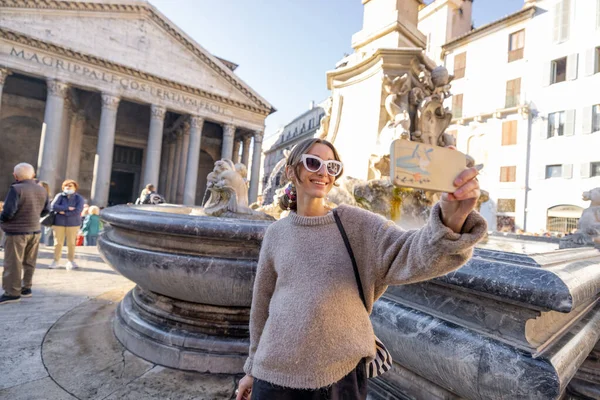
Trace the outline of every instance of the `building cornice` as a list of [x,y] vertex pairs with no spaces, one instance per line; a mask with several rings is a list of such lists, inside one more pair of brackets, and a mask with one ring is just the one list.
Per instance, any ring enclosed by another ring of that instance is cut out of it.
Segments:
[[[363,57],[357,61],[352,61],[348,64],[326,72],[327,82],[327,86],[329,90],[333,90],[335,80],[345,80],[347,77],[361,75],[355,73],[358,69],[361,73],[378,64],[382,68],[386,63],[394,64],[399,56],[408,58],[409,62],[413,58],[417,58],[420,64],[427,65],[431,70],[438,65],[426,56],[422,48],[412,48],[379,48],[369,53],[364,53]],[[373,75],[379,71],[373,71]]]
[[[358,50],[370,43],[387,35],[393,32],[398,32],[411,42],[415,46],[419,47],[425,45],[425,36],[417,30],[416,33],[397,21],[395,21],[377,31],[369,33],[368,35],[363,36],[359,33],[353,36],[352,46],[354,50]],[[358,38],[357,35],[361,35]]]
[[495,30],[504,26],[514,24],[532,18],[538,8],[534,6],[528,6],[519,11],[487,24],[473,30],[447,43],[442,46],[442,58],[450,51],[468,42],[481,37]]
[[118,3],[100,2],[84,2],[69,0],[0,0],[0,8],[18,8],[41,9],[63,10],[78,11],[135,13],[145,15],[158,25],[194,54],[220,76],[258,105],[258,109],[270,111],[266,115],[276,111],[267,101],[263,99],[237,77],[227,65],[216,57],[208,54],[196,43],[176,27],[153,6],[149,3],[126,0]]
[[275,110],[272,108],[261,108],[237,101],[187,85],[156,76],[139,70],[67,48],[42,41],[23,34],[0,27],[0,39],[5,39],[23,45],[64,56],[124,74],[134,78],[139,78],[201,97],[260,114],[267,116]]

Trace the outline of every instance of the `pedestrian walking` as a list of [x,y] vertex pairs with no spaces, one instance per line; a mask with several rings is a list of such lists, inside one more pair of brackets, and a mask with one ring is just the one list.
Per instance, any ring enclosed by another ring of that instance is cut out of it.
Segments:
[[433,207],[429,221],[419,230],[404,231],[391,221],[361,208],[343,205],[331,210],[325,203],[325,198],[343,171],[343,165],[334,146],[325,140],[311,138],[300,142],[291,152],[284,170],[290,182],[280,203],[281,208],[290,209],[290,215],[271,224],[264,235],[254,285],[250,321],[250,340],[249,355],[244,367],[246,375],[239,383],[237,399],[249,398],[253,400],[326,399],[365,400],[367,395],[367,377],[374,375],[371,362],[376,358],[376,340],[369,317],[373,304],[390,285],[408,284],[431,279],[457,269],[471,257],[473,246],[485,235],[487,227],[484,219],[473,209],[480,194],[476,168],[465,169],[455,180],[457,190],[452,194],[443,194],[442,199]]
[[77,235],[81,225],[81,213],[85,202],[82,196],[77,193],[78,188],[78,184],[75,180],[68,179],[63,182],[62,187],[62,192],[56,195],[51,205],[51,210],[56,213],[54,223],[52,227],[55,240],[54,259],[49,268],[54,269],[59,267],[62,251],[63,244],[66,238],[67,250],[68,248],[66,268],[68,270],[78,268],[74,260]]
[[84,240],[84,246],[96,246],[101,224],[99,216],[99,207],[95,206],[90,206],[88,210],[88,214],[85,218],[82,227],[81,232],[83,236]]
[[40,237],[40,218],[49,212],[49,199],[45,190],[34,181],[35,171],[31,164],[21,163],[14,167],[13,174],[15,181],[11,186],[4,202],[4,206],[0,216],[0,227],[5,233],[4,271],[2,277],[2,285],[4,293],[0,298],[0,305],[21,301],[21,297],[31,297],[34,271],[36,266]]

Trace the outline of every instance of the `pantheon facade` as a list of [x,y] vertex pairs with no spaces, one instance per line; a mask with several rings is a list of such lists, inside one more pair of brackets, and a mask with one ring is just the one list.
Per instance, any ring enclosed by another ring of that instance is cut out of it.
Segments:
[[[169,202],[190,205],[202,203],[206,186],[206,177],[216,160],[224,158],[243,163],[248,167],[249,197],[252,202],[257,198],[265,118],[275,110],[270,104],[234,74],[235,64],[212,55],[145,1],[121,0],[70,1],[60,0],[0,0],[0,197],[4,199],[12,179],[12,167],[19,162],[28,162],[37,167],[38,178],[49,182],[54,192],[59,191],[62,180],[69,178],[79,181],[81,194],[93,204],[103,206],[132,202],[146,183],[154,183]],[[248,166],[251,154],[254,162]]]

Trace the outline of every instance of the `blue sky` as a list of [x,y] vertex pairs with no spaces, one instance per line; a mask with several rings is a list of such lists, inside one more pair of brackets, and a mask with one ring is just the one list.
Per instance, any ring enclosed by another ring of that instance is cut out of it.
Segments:
[[[361,0],[148,0],[168,18],[211,53],[239,64],[236,74],[279,110],[266,119],[266,136],[272,135],[278,127],[285,124],[306,110],[311,100],[321,101],[329,95],[326,85],[326,71],[331,70],[346,53],[352,53],[351,36],[362,28],[362,5]],[[477,27],[520,9],[524,0],[476,0],[473,5],[473,20]]]

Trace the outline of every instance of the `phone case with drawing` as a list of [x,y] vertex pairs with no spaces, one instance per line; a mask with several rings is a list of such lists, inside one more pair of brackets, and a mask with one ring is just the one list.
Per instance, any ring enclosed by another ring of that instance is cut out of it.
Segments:
[[397,139],[392,142],[390,150],[390,176],[394,185],[401,187],[408,187],[433,191],[452,193],[457,189],[453,183],[456,177],[467,168],[467,158],[465,154],[455,150],[402,139]]

